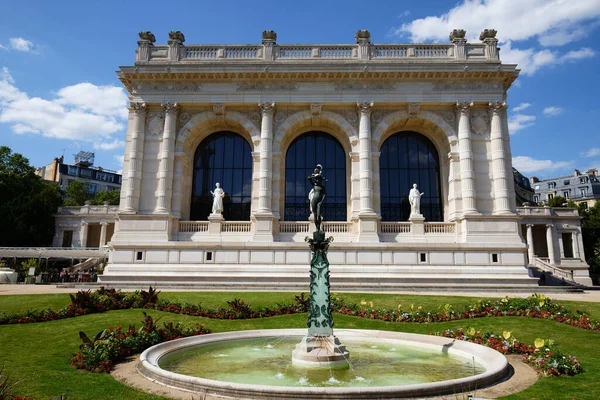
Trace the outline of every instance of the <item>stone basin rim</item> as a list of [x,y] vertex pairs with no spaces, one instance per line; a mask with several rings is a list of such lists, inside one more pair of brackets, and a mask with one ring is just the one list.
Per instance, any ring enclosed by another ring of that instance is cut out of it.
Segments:
[[448,346],[449,352],[463,357],[467,354],[474,357],[476,361],[486,368],[485,372],[473,376],[428,383],[392,386],[354,387],[350,388],[332,387],[293,387],[235,383],[190,376],[172,372],[160,368],[158,364],[161,358],[175,351],[199,345],[241,339],[284,336],[300,338],[306,334],[306,329],[269,329],[260,330],[236,331],[188,337],[158,344],[146,350],[141,354],[137,369],[140,374],[146,378],[162,385],[194,393],[202,392],[208,395],[247,398],[291,398],[299,396],[309,399],[327,398],[334,399],[364,399],[373,396],[380,398],[397,398],[458,393],[471,389],[481,388],[501,381],[509,375],[510,367],[505,356],[493,349],[477,344],[439,336],[377,330],[335,329],[335,335],[343,339],[356,340],[367,340],[380,343],[387,339],[413,342],[426,346]]

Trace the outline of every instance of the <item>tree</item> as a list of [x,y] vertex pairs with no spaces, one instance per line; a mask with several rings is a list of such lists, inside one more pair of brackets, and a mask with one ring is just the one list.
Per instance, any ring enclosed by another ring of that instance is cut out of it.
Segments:
[[0,246],[45,246],[51,244],[54,233],[54,214],[61,201],[61,194],[57,184],[53,182],[46,182],[35,174],[35,169],[29,165],[29,160],[18,153],[14,153],[8,146],[0,146]]
[[88,193],[83,183],[75,180],[70,182],[65,190],[64,206],[83,206],[88,197]]
[[103,205],[106,201],[110,205],[118,205],[120,201],[120,190],[109,190],[107,191],[98,192],[91,200],[91,204],[98,205]]
[[564,207],[567,202],[567,201],[564,197],[560,196],[554,196],[554,197],[548,200],[548,205],[551,207]]
[[584,249],[587,263],[590,265],[592,274],[595,275],[600,275],[600,202],[597,202],[592,208],[587,209],[581,204],[579,208],[579,212],[582,217],[581,225]]

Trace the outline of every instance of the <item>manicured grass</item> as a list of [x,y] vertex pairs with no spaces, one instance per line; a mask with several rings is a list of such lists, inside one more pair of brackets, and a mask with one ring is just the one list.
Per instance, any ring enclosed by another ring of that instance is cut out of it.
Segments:
[[[78,332],[83,329],[90,336],[107,327],[120,325],[124,327],[134,323],[140,326],[143,310],[122,310],[42,323],[0,326],[0,363],[14,376],[22,380],[20,395],[37,399],[50,399],[70,391],[68,399],[157,399],[161,398],[137,391],[115,381],[108,375],[78,371],[69,366],[71,356],[77,352],[80,343]],[[569,378],[542,378],[531,388],[507,399],[595,399],[600,375],[600,333],[585,330],[550,321],[515,317],[495,317],[430,324],[390,323],[335,314],[335,328],[379,329],[420,333],[427,333],[449,329],[473,327],[482,331],[502,332],[509,329],[518,340],[530,343],[537,337],[554,339],[565,353],[577,356],[585,370],[584,374]],[[215,332],[254,329],[289,328],[305,327],[306,314],[289,315],[269,318],[245,320],[216,320],[151,311],[154,318],[163,317],[159,323],[170,321],[181,321],[188,324],[199,322]],[[238,297],[255,307],[293,301],[294,293],[182,293],[161,293],[161,298],[174,301],[201,302],[206,307],[225,306],[225,301]],[[450,303],[457,309],[459,305],[474,303],[476,298],[398,295],[338,294],[348,301],[373,301],[376,308],[396,308],[397,304],[421,306],[425,309],[435,309],[440,304]],[[26,308],[60,307],[59,297],[64,297],[63,306],[68,302],[68,294],[27,296],[0,296],[0,310],[5,310],[6,304],[10,304],[11,310],[19,311],[18,304]],[[600,303],[564,302],[570,308],[584,310],[600,316]],[[2,299],[6,297],[11,297],[10,302]]]
[[0,312],[4,312],[8,314],[15,313],[22,313],[31,310],[38,310],[50,308],[56,310],[62,308],[71,303],[69,295],[64,293],[62,294],[50,294],[28,295],[0,295]]

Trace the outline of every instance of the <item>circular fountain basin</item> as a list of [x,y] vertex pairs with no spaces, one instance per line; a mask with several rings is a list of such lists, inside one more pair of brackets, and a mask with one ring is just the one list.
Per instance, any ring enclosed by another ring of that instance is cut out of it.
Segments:
[[472,343],[442,337],[385,331],[336,329],[335,334],[346,344],[351,353],[350,368],[344,371],[324,369],[304,368],[291,364],[291,351],[306,333],[306,329],[281,329],[231,332],[190,337],[159,344],[143,351],[137,369],[144,377],[160,384],[186,391],[203,394],[206,399],[227,397],[249,399],[253,398],[354,399],[377,398],[401,398],[448,394],[483,388],[506,378],[510,370],[506,358],[495,350]]

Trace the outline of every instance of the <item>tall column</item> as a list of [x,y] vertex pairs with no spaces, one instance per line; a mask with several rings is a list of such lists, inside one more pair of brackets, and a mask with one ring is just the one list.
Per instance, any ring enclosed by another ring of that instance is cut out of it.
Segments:
[[145,103],[131,103],[129,109],[130,115],[134,115],[131,121],[132,125],[131,136],[131,142],[129,152],[129,167],[127,171],[127,183],[125,193],[125,200],[121,210],[122,212],[131,213],[137,213],[139,205],[139,197],[138,193],[141,181],[141,175],[143,152],[143,139],[144,141],[143,130],[145,127],[146,107]]
[[491,123],[491,130],[490,135],[491,141],[492,173],[494,196],[494,214],[510,214],[511,212],[509,200],[510,196],[508,188],[507,178],[503,132],[501,119],[503,110],[507,108],[505,102],[496,101],[488,104],[492,112]]
[[373,102],[357,102],[357,108],[359,112],[359,159],[360,199],[360,210],[358,214],[359,221],[358,230],[359,234],[358,239],[359,242],[379,242],[378,229],[378,218],[373,208],[373,172],[372,174],[371,124],[370,120],[373,104]]
[[272,213],[271,206],[272,171],[272,141],[273,117],[275,106],[275,102],[264,102],[259,104],[262,113],[261,132],[260,150],[259,193],[259,206],[257,211],[260,213]]
[[455,219],[459,213],[457,212],[456,199],[458,190],[456,186],[460,180],[457,179],[456,172],[460,170],[459,165],[459,156],[457,152],[452,151],[448,153],[448,207],[448,216],[449,220],[455,220]]
[[88,223],[84,221],[81,222],[80,239],[80,247],[87,247],[88,226]]
[[473,159],[471,141],[471,133],[469,117],[470,117],[470,108],[474,104],[471,102],[460,102],[456,104],[458,112],[458,119],[459,123],[458,128],[459,152],[460,162],[460,173],[462,193],[462,214],[473,214],[477,213],[476,202],[476,193],[474,183],[474,176]]
[[175,135],[178,107],[177,103],[165,103],[161,105],[165,111],[165,120],[163,132],[163,137],[160,156],[158,176],[157,202],[154,214],[167,214],[171,212],[171,197],[173,181],[174,155],[174,147]]
[[271,206],[272,202],[272,151],[273,129],[273,117],[275,109],[275,102],[264,102],[258,104],[262,113],[261,126],[260,157],[259,168],[259,205],[253,216],[255,225],[253,241],[274,241],[273,232],[274,217]]
[[102,222],[100,223],[101,227],[100,238],[99,247],[105,246],[106,242],[107,226],[107,222]]
[[[505,156],[506,178],[509,193],[515,193],[515,183],[514,176],[512,168],[512,155],[511,150],[509,130],[508,123],[508,117],[507,110],[506,108],[501,111],[501,118],[503,134]],[[509,198],[510,209],[512,213],[516,213],[516,196],[512,195]]]
[[529,264],[532,265],[534,261],[535,255],[534,243],[533,232],[533,224],[527,224],[527,236],[528,252]]
[[547,224],[546,227],[546,236],[548,252],[549,263],[555,266],[556,262],[554,247],[554,225],[552,224]]
[[360,176],[360,213],[373,213],[372,171],[371,142],[371,128],[370,119],[373,103],[364,101],[366,102],[357,103],[357,107],[359,111],[360,118],[359,129],[359,142]]

